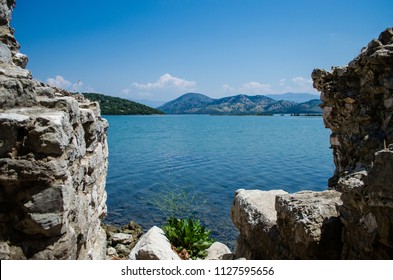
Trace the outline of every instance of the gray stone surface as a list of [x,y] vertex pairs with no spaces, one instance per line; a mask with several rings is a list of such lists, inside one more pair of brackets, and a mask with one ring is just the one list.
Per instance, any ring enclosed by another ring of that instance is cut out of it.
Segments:
[[247,190],[241,189],[236,192],[231,211],[231,217],[233,222],[240,232],[235,253],[236,258],[240,257],[244,257],[248,259],[259,259],[274,258],[277,247],[277,239],[278,235],[276,225],[276,220],[275,199],[277,195],[287,194],[287,192],[280,190],[265,191],[255,190]]
[[340,258],[342,246],[341,237],[342,225],[338,216],[337,206],[341,204],[340,193],[336,191],[314,192],[308,191],[289,194],[282,190],[263,191],[257,190],[237,190],[231,212],[232,220],[240,232],[236,247],[235,258],[245,257],[247,259],[336,259]]
[[12,54],[8,47],[4,44],[0,42],[0,63],[11,63],[12,61]]
[[215,242],[205,251],[207,252],[207,256],[203,259],[208,260],[232,260],[234,257],[234,255],[226,245],[220,242]]
[[331,141],[336,169],[334,175],[329,182],[329,188],[336,188],[339,178],[357,171],[369,168],[374,160],[374,154],[384,147],[384,142],[393,144],[393,114],[392,99],[393,89],[392,85],[393,81],[393,28],[389,28],[380,34],[379,38],[371,41],[367,47],[363,48],[360,54],[345,67],[333,67],[331,71],[316,68],[312,73],[314,87],[321,92],[323,115],[325,126],[332,130]]
[[341,255],[342,244],[341,239],[342,226],[340,221],[338,212],[336,208],[343,203],[340,200],[341,193],[332,190],[322,192],[304,191],[292,194],[281,195],[277,195],[275,207],[277,211],[277,227],[281,241],[281,245],[284,249],[282,255],[284,258],[295,259],[339,259]]
[[126,244],[131,243],[133,240],[133,238],[131,234],[121,233],[115,233],[112,238],[112,242],[115,244],[121,243]]
[[105,187],[108,152],[106,137],[107,121],[101,118],[98,105],[80,96],[74,96],[68,92],[50,87],[33,79],[31,73],[26,69],[27,57],[19,52],[19,45],[13,35],[13,30],[9,25],[14,1],[0,0],[0,76],[0,259],[105,259],[106,251],[106,233],[101,227],[101,221],[106,214],[106,196]]
[[24,54],[17,52],[19,53],[15,53],[15,55],[13,57],[13,63],[17,66],[21,67],[21,68],[25,69],[28,63],[28,56]]
[[342,195],[343,205],[339,207],[340,216],[345,228],[343,237],[344,243],[343,258],[348,259],[393,259],[393,188],[393,151],[387,150],[382,150],[376,154],[374,163],[369,172],[367,177],[362,178],[362,184],[357,183],[358,179],[346,185],[342,190]]
[[129,255],[129,260],[180,260],[180,257],[172,250],[171,245],[164,233],[162,229],[157,227],[158,226],[153,226],[147,233],[142,236],[138,242]]

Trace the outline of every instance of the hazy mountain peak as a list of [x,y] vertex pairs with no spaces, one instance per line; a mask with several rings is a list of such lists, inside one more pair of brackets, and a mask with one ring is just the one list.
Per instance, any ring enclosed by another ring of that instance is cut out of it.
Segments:
[[287,92],[289,93],[275,94],[267,94],[266,96],[273,99],[278,101],[280,100],[284,100],[298,102],[298,103],[305,102],[315,99],[320,99],[319,94],[301,93],[295,93]]
[[[252,114],[275,113],[320,113],[321,109],[317,106],[321,101],[317,99],[304,103],[299,103],[294,101],[279,99],[281,100],[274,100],[273,98],[262,95],[248,96],[250,95],[241,94],[233,96],[225,97],[218,99],[213,99],[205,95],[198,93],[187,93],[157,108],[158,109],[168,114]],[[316,96],[309,94],[312,98]]]

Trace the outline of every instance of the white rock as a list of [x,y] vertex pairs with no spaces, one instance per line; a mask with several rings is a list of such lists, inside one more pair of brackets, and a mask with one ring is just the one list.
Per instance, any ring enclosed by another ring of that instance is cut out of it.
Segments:
[[235,256],[236,258],[245,257],[248,259],[263,259],[271,257],[274,253],[277,247],[276,240],[277,236],[276,227],[277,213],[275,209],[275,200],[277,195],[287,194],[287,192],[280,190],[263,191],[259,190],[247,190],[241,189],[236,192],[231,211],[231,218],[235,225],[240,230],[240,235],[237,242]]
[[9,63],[11,62],[11,58],[12,56],[11,52],[8,47],[4,44],[0,42],[0,63]]
[[233,259],[234,256],[233,255],[229,248],[224,244],[219,242],[215,242],[206,250],[207,254],[207,257],[206,255],[205,260],[228,260]]
[[13,62],[18,66],[24,69],[26,68],[28,62],[28,58],[27,55],[23,54],[18,52],[18,53],[15,54],[13,58]]
[[110,246],[107,250],[107,255],[109,256],[113,256],[117,254],[117,252],[115,248],[111,247]]
[[147,233],[142,236],[138,242],[129,255],[129,260],[180,260],[180,257],[171,249],[171,245],[169,241],[165,235],[162,229],[157,227],[158,226],[153,226]]
[[112,238],[112,242],[116,244],[121,243],[125,244],[130,243],[133,241],[132,235],[124,233],[115,233]]
[[287,192],[280,190],[263,191],[259,190],[247,190],[241,189],[236,191],[235,199],[232,206],[231,215],[233,221],[240,231],[247,231],[245,227],[253,227],[257,225],[263,225],[268,228],[275,224],[277,217],[275,207],[275,197],[278,195],[287,194]]
[[29,121],[30,118],[28,116],[20,114],[14,113],[0,113],[0,121],[4,122],[7,121],[13,121],[19,123],[23,123]]

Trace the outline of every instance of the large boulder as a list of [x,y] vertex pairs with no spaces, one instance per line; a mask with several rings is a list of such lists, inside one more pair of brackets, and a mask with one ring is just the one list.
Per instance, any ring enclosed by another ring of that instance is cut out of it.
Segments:
[[129,260],[181,260],[181,258],[172,250],[171,245],[165,234],[162,229],[154,225],[148,232],[142,236],[138,242],[129,255]]
[[342,204],[340,198],[341,194],[333,190],[321,192],[305,191],[292,194],[281,195],[277,195],[275,207],[277,211],[277,227],[281,241],[281,246],[285,247],[282,253],[282,257],[289,259],[339,259],[341,255],[342,243],[341,239],[342,225],[340,221],[337,206]]
[[338,216],[337,206],[341,204],[340,193],[336,191],[315,192],[306,191],[290,194],[282,190],[263,191],[257,190],[237,190],[231,212],[232,220],[240,232],[237,243],[235,258],[244,257],[248,259],[340,259],[342,246],[341,237],[342,225]]
[[275,208],[275,200],[277,195],[287,194],[287,192],[280,190],[263,191],[257,190],[248,190],[240,189],[236,191],[231,211],[231,218],[240,233],[236,247],[235,258],[244,257],[247,259],[267,259],[276,258],[278,246],[278,234],[276,224],[277,214]]
[[234,256],[228,247],[224,244],[220,242],[214,242],[207,250],[206,248],[207,256],[203,259],[208,260],[231,260],[235,257]]

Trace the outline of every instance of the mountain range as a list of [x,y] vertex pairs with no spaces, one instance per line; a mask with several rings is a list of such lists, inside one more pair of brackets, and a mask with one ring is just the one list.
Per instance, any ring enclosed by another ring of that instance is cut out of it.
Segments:
[[262,95],[250,96],[242,94],[218,99],[214,99],[199,93],[186,93],[178,98],[166,103],[159,107],[157,109],[167,114],[206,114],[229,115],[256,114],[317,114],[321,113],[321,109],[318,105],[321,103],[320,99],[313,99],[306,102],[299,103],[294,101],[284,100],[278,100]]

